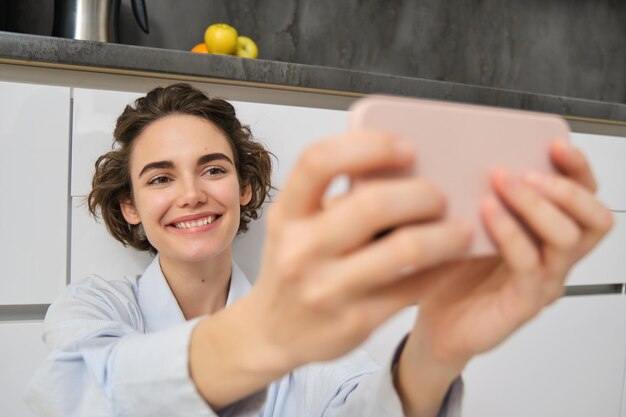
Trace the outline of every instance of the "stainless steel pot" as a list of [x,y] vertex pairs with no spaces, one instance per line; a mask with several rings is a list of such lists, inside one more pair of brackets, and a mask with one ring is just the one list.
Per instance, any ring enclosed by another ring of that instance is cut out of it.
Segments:
[[[85,40],[89,40],[105,42],[119,42],[119,12],[121,0],[55,0],[54,9],[54,15],[53,36]],[[149,33],[147,14],[144,0],[131,0],[132,8],[136,21],[145,33]]]

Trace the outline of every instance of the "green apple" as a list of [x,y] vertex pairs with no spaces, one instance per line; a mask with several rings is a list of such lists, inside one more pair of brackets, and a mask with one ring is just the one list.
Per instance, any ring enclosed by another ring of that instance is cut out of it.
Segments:
[[254,41],[250,38],[245,36],[239,36],[237,42],[237,46],[236,55],[243,58],[257,58],[258,54],[258,48]]

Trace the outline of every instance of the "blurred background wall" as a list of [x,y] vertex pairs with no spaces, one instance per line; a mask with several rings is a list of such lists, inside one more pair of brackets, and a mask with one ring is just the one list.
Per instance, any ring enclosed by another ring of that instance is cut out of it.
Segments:
[[[252,37],[261,49],[259,58],[456,82],[606,101],[626,103],[626,1],[618,0],[267,0],[146,0],[151,32],[147,35],[142,33],[133,18],[130,2],[122,0],[120,35],[122,43],[171,49],[188,50],[202,41],[205,28],[211,23],[224,22],[236,27],[240,34]],[[54,0],[0,0],[0,30],[49,35],[52,31]]]

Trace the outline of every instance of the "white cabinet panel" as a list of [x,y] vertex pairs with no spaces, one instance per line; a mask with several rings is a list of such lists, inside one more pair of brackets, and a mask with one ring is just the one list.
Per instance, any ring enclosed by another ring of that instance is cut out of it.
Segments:
[[607,204],[610,209],[626,211],[626,138],[590,134],[572,133],[572,143],[583,151],[589,160],[599,185],[598,194],[601,200]]
[[125,107],[142,94],[115,91],[84,89],[74,89],[72,155],[71,196],[86,196],[90,191],[95,162],[99,156],[112,149],[114,124]]
[[623,386],[622,393],[623,391],[621,404],[622,404],[621,412],[620,416],[622,417],[626,417],[626,368],[625,366],[624,375]]
[[99,156],[112,149],[113,133],[116,121],[126,106],[142,95],[141,94],[104,90],[74,89],[74,107],[72,153],[72,178],[71,182],[72,208],[71,264],[70,280],[73,282],[91,274],[96,274],[106,279],[118,279],[125,275],[141,274],[151,259],[148,253],[139,252],[125,247],[110,236],[102,222],[97,222],[89,216],[84,198],[90,191],[95,162]]
[[568,297],[560,300],[554,305],[495,350],[474,360],[465,372],[466,394],[464,405],[464,417],[504,416],[511,417],[551,417],[555,416],[584,417],[594,416],[615,417],[620,416],[623,387],[626,346],[626,298],[622,295],[606,295],[602,296]]
[[254,137],[266,145],[276,156],[278,161],[274,167],[272,180],[275,186],[281,187],[302,151],[315,141],[346,130],[348,113],[344,111],[313,108],[232,101],[241,122],[250,126]]
[[[347,112],[343,111],[289,106],[239,102],[232,101],[238,116],[242,123],[249,125],[255,138],[266,145],[269,150],[276,155],[277,161],[273,158],[272,184],[280,190],[293,167],[300,153],[309,145],[319,139],[345,131],[347,124]],[[234,249],[234,256],[240,267],[250,280],[254,281],[259,271],[262,246],[264,240],[265,220],[262,216],[259,220],[251,222],[248,232],[235,240]],[[331,187],[336,193],[346,186],[346,182],[339,181]]]
[[98,275],[105,279],[119,279],[126,275],[141,275],[152,259],[148,252],[142,252],[125,247],[108,233],[104,224],[96,221],[89,215],[83,199],[75,196],[72,200],[72,236],[71,281],[73,282],[92,274]]
[[69,134],[70,88],[0,82],[0,138],[4,151],[0,157],[0,188],[4,194],[0,201],[0,228],[2,235],[0,242],[0,263],[3,268],[3,276],[0,280],[0,304],[10,305],[50,303],[66,283],[68,183],[69,171]]
[[626,282],[626,213],[614,213],[615,223],[614,227],[605,238],[593,251],[584,258],[573,268],[567,281],[567,285],[597,284],[610,283],[622,283]]
[[30,322],[26,323],[0,323],[0,415],[9,417],[30,417],[34,415],[25,404],[23,399],[26,386],[28,382],[41,362],[45,359],[48,351],[41,339],[42,330],[43,326],[41,322]]

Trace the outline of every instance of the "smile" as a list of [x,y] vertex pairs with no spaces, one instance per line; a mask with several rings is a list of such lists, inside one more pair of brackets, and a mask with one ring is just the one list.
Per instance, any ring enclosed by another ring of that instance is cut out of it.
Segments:
[[179,229],[187,229],[191,228],[204,226],[211,223],[221,216],[216,215],[214,216],[209,216],[191,221],[181,222],[171,224],[175,227]]

